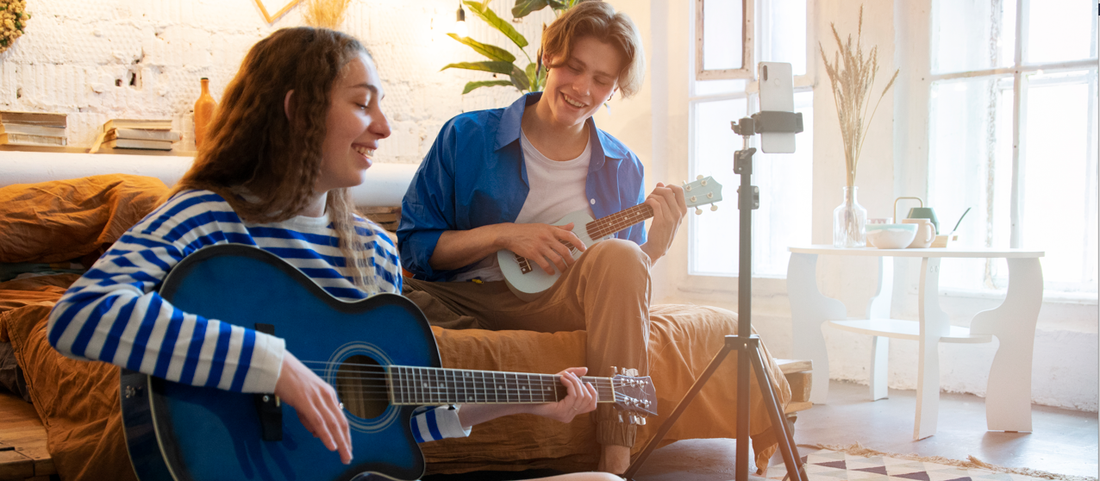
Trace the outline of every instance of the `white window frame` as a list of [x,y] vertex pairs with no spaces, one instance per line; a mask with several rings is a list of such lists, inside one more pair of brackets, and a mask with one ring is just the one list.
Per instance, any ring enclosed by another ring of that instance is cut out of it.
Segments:
[[754,36],[755,12],[754,5],[756,0],[742,0],[742,67],[738,69],[705,69],[702,61],[704,49],[704,5],[707,0],[696,0],[695,19],[694,25],[695,53],[694,59],[696,80],[747,79],[753,79],[755,75],[754,68],[755,64],[754,57]]
[[[688,138],[693,140],[696,130],[694,122],[696,104],[704,102],[727,100],[747,100],[749,114],[759,110],[757,95],[759,91],[759,84],[756,78],[756,64],[746,64],[747,77],[736,76],[729,72],[707,71],[702,70],[702,0],[696,0],[696,5],[692,36],[695,41],[695,47],[692,51],[693,57],[689,60],[694,78],[689,79],[687,102],[688,106]],[[673,283],[680,292],[687,294],[706,295],[716,292],[726,294],[736,293],[736,282],[731,282],[739,274],[715,275],[691,274],[691,243],[685,243],[685,259],[689,260],[683,264],[682,271],[673,273]],[[771,3],[767,0],[745,0],[745,10],[753,13],[752,17],[746,14],[746,28],[750,33],[744,34],[745,42],[761,58],[769,58],[770,45],[754,42],[753,38],[770,38],[766,31],[770,26],[760,18],[769,18]],[[816,52],[814,0],[806,0],[806,72],[793,78],[794,92],[812,92],[815,85]],[[695,81],[712,80],[717,79],[739,79],[747,82],[744,91],[719,94],[697,95],[692,85]],[[763,293],[785,294],[785,274],[763,275],[756,273],[754,264],[753,278],[761,281],[754,283],[754,290]],[[723,198],[727,201],[719,208],[736,210],[736,185],[724,186]],[[694,144],[688,146],[688,173],[690,178],[694,178],[696,168]],[[697,217],[689,212],[689,223],[696,222]],[[751,145],[756,146],[758,139],[754,137],[749,140]],[[812,135],[811,131],[799,135]],[[747,58],[758,58],[754,55]]]
[[[1077,71],[1098,68],[1097,52],[1093,52],[1094,58],[1072,61],[1029,63],[1024,62],[1028,30],[1028,17],[1024,12],[1028,12],[1033,0],[1015,0],[1016,17],[1012,66],[936,74],[930,71],[933,47],[932,43],[933,19],[930,7],[927,11],[927,34],[923,46],[928,62],[924,62],[923,69],[927,80],[921,93],[926,102],[922,118],[914,118],[914,123],[925,125],[924,135],[920,137],[930,143],[932,131],[927,127],[930,117],[931,104],[928,100],[935,82],[975,78],[1011,78],[1013,82],[1011,185],[1009,208],[1009,248],[1023,248],[1023,227],[1022,217],[1024,197],[1022,171],[1027,126],[1022,120],[1026,113],[1026,88],[1029,84],[1028,74],[1041,72]],[[985,286],[999,286],[995,288],[989,287],[977,290],[944,289],[950,294],[972,297],[987,297],[1007,288],[1007,278],[989,278],[994,271],[989,264],[1000,260],[988,258],[987,262]],[[1049,289],[1044,295],[1047,299],[1067,300],[1095,304],[1097,300],[1096,293],[1078,293],[1068,294]],[[923,186],[924,198],[928,198],[930,191],[931,160],[926,156],[924,160]],[[1097,98],[1096,84],[1092,84],[1089,100],[1092,110],[1097,108]],[[1098,154],[1095,139],[1090,148],[1090,156]],[[1095,132],[1097,125],[1091,125],[1089,130]],[[1097,256],[1095,252],[1085,255]]]

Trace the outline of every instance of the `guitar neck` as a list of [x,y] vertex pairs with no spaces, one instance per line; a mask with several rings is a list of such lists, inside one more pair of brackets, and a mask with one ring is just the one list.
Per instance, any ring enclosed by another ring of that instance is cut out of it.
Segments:
[[642,222],[654,216],[653,209],[643,203],[610,215],[595,220],[586,224],[586,231],[591,239],[599,239],[617,232],[637,223]]
[[[397,405],[476,404],[539,404],[556,402],[566,397],[567,393],[558,376],[553,374],[535,374],[405,366],[388,366],[387,371],[391,403]],[[590,383],[596,388],[599,403],[615,402],[615,392],[611,378],[581,377],[584,382]]]

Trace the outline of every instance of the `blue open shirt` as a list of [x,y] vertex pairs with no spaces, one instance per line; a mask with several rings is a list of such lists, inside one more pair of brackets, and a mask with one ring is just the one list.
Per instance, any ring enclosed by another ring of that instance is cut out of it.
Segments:
[[[420,280],[447,281],[470,266],[456,270],[436,271],[429,264],[441,234],[449,230],[467,230],[482,226],[516,221],[529,192],[529,183],[520,141],[521,121],[525,108],[536,103],[543,94],[533,93],[522,97],[506,108],[468,112],[454,117],[443,126],[431,149],[419,168],[402,202],[402,217],[397,233],[402,266]],[[597,128],[590,117],[592,154],[586,184],[586,194],[597,219],[641,203],[645,200],[643,167],[638,157],[617,139]],[[616,237],[633,241],[640,245],[647,239],[643,223],[638,223],[617,233]],[[471,259],[471,265],[481,259]]]

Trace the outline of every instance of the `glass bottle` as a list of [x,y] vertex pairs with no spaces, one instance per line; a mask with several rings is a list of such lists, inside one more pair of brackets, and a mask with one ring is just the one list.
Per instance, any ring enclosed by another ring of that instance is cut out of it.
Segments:
[[856,194],[859,187],[846,185],[843,189],[844,201],[833,212],[833,246],[840,248],[851,248],[866,247],[866,239],[865,228],[867,217],[867,210],[857,203]]
[[194,106],[195,145],[198,149],[205,139],[208,125],[213,115],[216,103],[209,90],[209,79],[204,76],[201,80],[201,93]]

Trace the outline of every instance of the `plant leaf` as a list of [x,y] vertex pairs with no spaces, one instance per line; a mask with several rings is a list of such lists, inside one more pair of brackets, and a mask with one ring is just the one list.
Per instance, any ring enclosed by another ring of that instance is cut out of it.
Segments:
[[511,62],[487,61],[482,61],[480,62],[459,62],[449,64],[440,69],[441,71],[450,68],[456,68],[470,70],[483,71],[507,75],[511,75],[516,68]]
[[467,83],[462,93],[464,95],[476,89],[481,87],[500,86],[513,86],[513,82],[506,80],[493,80],[491,81],[472,81]]
[[537,70],[537,63],[531,62],[526,66],[525,72],[530,84],[530,89],[532,92],[541,91],[541,86],[538,80],[537,75],[536,68]]
[[[545,8],[551,7],[555,10],[559,10],[564,7],[561,2],[550,0],[516,0],[516,6],[511,9],[511,18],[520,19],[525,17],[532,12],[536,12]],[[550,2],[555,4],[555,6],[551,6]]]
[[543,9],[549,5],[547,0],[516,0],[515,5],[511,10],[513,18],[521,18],[533,12]]
[[456,34],[452,33],[448,33],[447,35],[459,42],[469,46],[476,51],[492,60],[511,63],[515,61],[516,57],[509,52],[499,47],[492,45],[479,42],[469,37],[460,37]]
[[510,75],[511,81],[513,85],[522,92],[528,91],[530,88],[530,82],[526,73],[517,66],[513,65],[513,69]]
[[463,3],[476,15],[488,24],[499,31],[511,40],[522,49],[528,45],[527,39],[521,34],[508,22],[502,19],[485,3],[481,3],[471,0],[465,0]]

